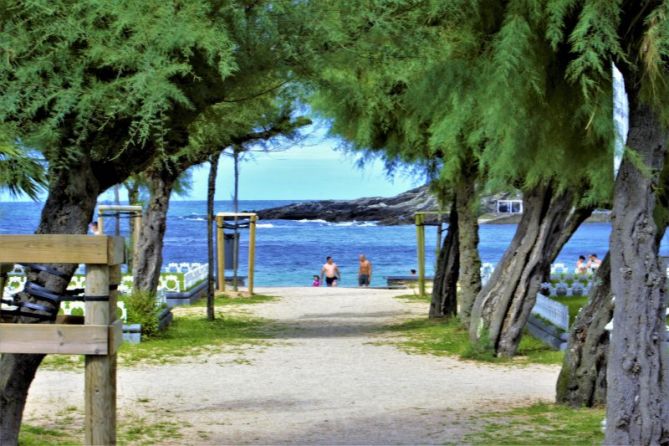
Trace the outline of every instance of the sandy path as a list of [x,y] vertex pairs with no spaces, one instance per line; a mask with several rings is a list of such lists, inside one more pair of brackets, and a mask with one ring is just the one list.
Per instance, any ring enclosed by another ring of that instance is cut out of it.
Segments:
[[[425,314],[424,305],[402,302],[392,298],[398,291],[312,288],[266,288],[257,292],[278,296],[281,300],[243,308],[256,315],[275,320],[283,329],[270,347],[248,349],[241,361],[235,361],[232,353],[214,355],[184,364],[119,369],[119,410],[153,418],[185,421],[184,437],[174,443],[205,444],[278,444],[441,444],[458,440],[475,418],[478,410],[497,410],[531,401],[552,399],[558,368],[545,366],[508,367],[483,365],[442,357],[408,354],[391,345],[377,345],[383,338],[375,329],[396,321]],[[69,406],[82,407],[83,373],[40,371],[31,390],[26,418],[29,422],[47,408],[52,414]]]

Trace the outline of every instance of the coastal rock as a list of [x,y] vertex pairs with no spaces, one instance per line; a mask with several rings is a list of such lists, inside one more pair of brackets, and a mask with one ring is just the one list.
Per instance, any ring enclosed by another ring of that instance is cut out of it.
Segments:
[[429,191],[427,186],[422,186],[392,197],[370,197],[351,200],[324,200],[299,202],[284,206],[256,211],[260,219],[299,220],[305,219],[312,220],[321,219],[331,222],[354,221],[375,221],[383,225],[413,224],[414,220],[414,213],[420,211],[433,211],[438,209],[438,204],[436,199]]
[[[359,221],[374,221],[381,225],[391,225],[414,224],[414,213],[421,211],[437,211],[439,207],[436,199],[430,192],[428,186],[421,186],[392,197],[370,197],[351,200],[326,200],[298,202],[283,206],[256,211],[260,219],[269,220],[324,220],[330,222]],[[498,200],[517,200],[522,199],[522,193],[515,191],[492,194],[483,196],[480,201],[480,223],[511,224],[518,224],[521,215],[496,214]],[[605,211],[598,211],[586,222],[600,222],[609,221],[609,213]],[[443,221],[448,222],[448,212],[444,212]],[[429,224],[434,219],[426,219]]]

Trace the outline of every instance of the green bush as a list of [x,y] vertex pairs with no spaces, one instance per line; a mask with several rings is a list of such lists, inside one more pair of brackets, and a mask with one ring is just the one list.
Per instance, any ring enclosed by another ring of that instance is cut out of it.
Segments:
[[120,299],[125,302],[127,313],[127,324],[141,324],[142,328],[142,334],[149,337],[154,335],[158,332],[159,316],[163,306],[158,304],[155,295],[144,291],[134,291],[130,294],[124,296]]

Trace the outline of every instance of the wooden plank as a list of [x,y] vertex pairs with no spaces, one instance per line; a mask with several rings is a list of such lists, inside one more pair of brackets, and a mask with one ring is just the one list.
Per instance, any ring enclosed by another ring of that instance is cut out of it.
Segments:
[[[108,445],[116,443],[115,433],[116,419],[115,403],[116,393],[115,387],[116,381],[114,362],[115,355],[106,356],[98,355],[86,355],[85,363],[85,444],[96,445],[101,444]],[[92,265],[87,265],[85,296],[104,296],[110,294],[109,286],[110,282],[110,266]],[[108,338],[111,319],[110,301],[86,301],[85,325],[104,325],[106,330],[106,337]]]
[[[123,340],[123,321],[116,318],[117,316],[118,286],[122,279],[122,275],[120,265],[115,265],[109,267],[109,276],[110,288],[115,288],[114,290],[110,290],[109,313],[110,324],[109,341],[109,355],[115,355]],[[116,374],[116,362],[114,359],[113,369],[114,369],[113,373]]]
[[0,353],[26,353],[102,355],[107,354],[108,348],[109,327],[101,325],[74,325],[52,324],[28,324],[4,323],[0,326]]
[[223,217],[217,215],[216,220],[216,238],[217,260],[217,292],[225,292],[225,255],[224,238]]
[[228,218],[237,217],[253,217],[258,215],[255,213],[246,213],[224,212],[220,212],[215,215],[218,217]]
[[419,292],[422,297],[426,293],[425,284],[425,238],[424,215],[418,212],[415,216],[415,221],[417,236],[417,249],[418,271],[418,284]]
[[254,282],[255,257],[256,227],[257,217],[254,215],[250,217],[250,226],[249,243],[248,266],[248,291],[250,296],[253,296]]
[[49,234],[47,235],[0,235],[0,263],[56,263],[85,264],[107,264],[110,260],[121,264],[125,258],[119,258],[118,240],[113,242],[114,249],[110,254],[110,237],[66,234]]
[[142,207],[138,205],[98,205],[98,213],[103,213],[106,211],[135,212],[142,213]]

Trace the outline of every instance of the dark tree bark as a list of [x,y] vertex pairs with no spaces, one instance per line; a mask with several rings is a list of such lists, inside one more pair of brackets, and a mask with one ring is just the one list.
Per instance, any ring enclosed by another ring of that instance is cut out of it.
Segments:
[[215,316],[214,305],[215,293],[214,254],[213,243],[214,207],[214,202],[216,187],[216,183],[219,160],[221,151],[211,156],[210,161],[210,170],[208,178],[207,209],[207,240],[208,262],[209,267],[208,272],[207,310],[207,319],[214,320]]
[[[89,160],[85,158],[59,171],[52,171],[48,197],[43,208],[37,234],[65,233],[70,234],[85,234],[93,214],[99,192],[101,188],[93,173]],[[28,390],[44,355],[28,354],[3,354],[0,363],[0,445],[17,445],[23,411],[25,406]],[[59,294],[67,288],[69,281],[55,276],[42,273],[38,275],[30,273],[30,279]],[[64,264],[51,266],[71,277],[78,265]],[[22,319],[13,322],[27,322]],[[43,300],[39,304],[46,304]],[[27,299],[27,295],[21,297]]]
[[590,292],[588,304],[582,308],[571,328],[567,349],[557,384],[556,398],[557,402],[575,407],[590,407],[606,404],[606,373],[609,344],[609,334],[605,327],[610,321],[613,315],[613,305],[610,280],[611,275],[610,258],[608,252],[594,278],[594,285]]
[[[608,252],[595,277],[588,304],[582,308],[570,330],[568,346],[556,387],[556,402],[574,407],[589,407],[606,405],[607,387],[606,376],[610,343],[609,333],[605,328],[613,317],[613,303],[611,291],[611,276],[610,257]],[[669,170],[665,164],[662,183],[663,187],[659,190],[657,211],[654,219],[658,228],[656,239],[659,247],[669,222]]]
[[159,282],[163,257],[162,255],[170,198],[174,183],[179,172],[171,171],[156,166],[145,172],[150,192],[150,197],[143,216],[140,232],[133,260],[133,289],[156,295]]
[[449,223],[446,237],[439,253],[437,268],[434,279],[431,303],[429,313],[429,318],[443,318],[457,315],[457,284],[459,273],[459,257],[458,214],[457,207],[453,203],[449,216]]
[[459,317],[463,324],[468,328],[471,317],[471,313],[475,300],[481,289],[481,261],[478,249],[479,239],[478,210],[478,196],[476,190],[476,177],[474,169],[469,169],[470,175],[465,175],[456,188],[456,197],[455,204],[457,208],[459,252],[459,281],[460,287],[458,295],[459,303]]
[[524,212],[513,239],[489,281],[477,297],[473,307],[470,328],[470,336],[473,342],[481,342],[493,349],[497,355],[510,357],[515,354],[530,313],[536,301],[536,296],[551,264],[561,249],[578,227],[592,212],[591,208],[573,208],[577,197],[570,191],[557,193],[551,183],[538,186],[524,194]]
[[[629,130],[626,149],[615,186],[610,248],[611,256],[611,289],[615,297],[614,322],[607,372],[608,383],[606,444],[665,444],[669,442],[669,419],[667,379],[665,369],[667,365],[665,279],[665,272],[658,255],[658,229],[653,218],[656,203],[655,190],[658,184],[658,174],[663,167],[669,133],[660,116],[640,98],[638,73],[622,69],[629,100]],[[630,151],[634,151],[636,160],[630,157]]]

